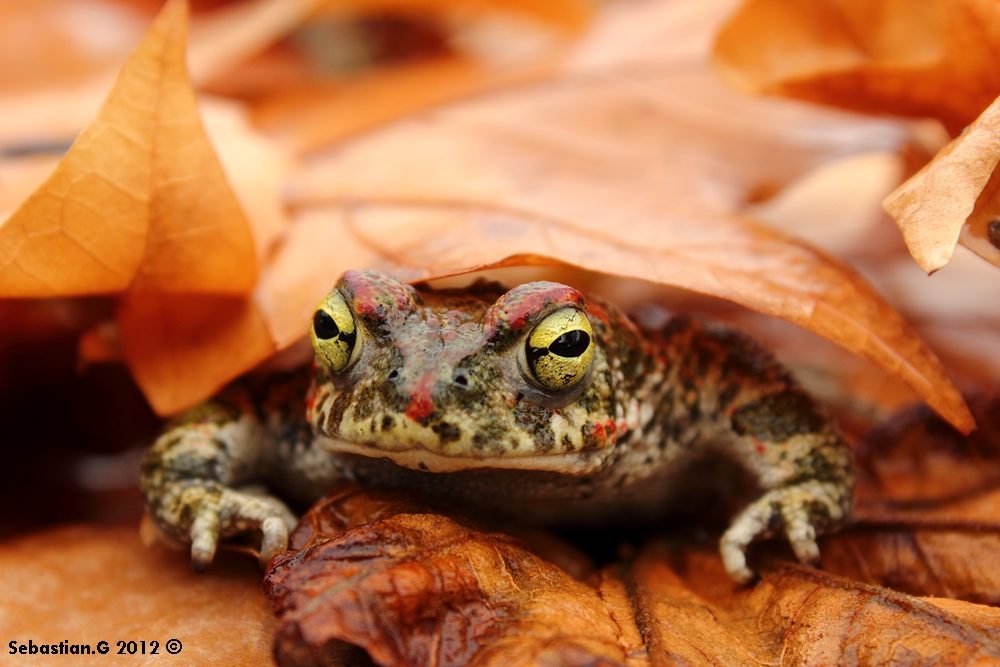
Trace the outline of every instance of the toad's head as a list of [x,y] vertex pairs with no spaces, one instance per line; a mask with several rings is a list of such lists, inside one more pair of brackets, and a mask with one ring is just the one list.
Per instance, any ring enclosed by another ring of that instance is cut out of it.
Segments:
[[535,469],[581,474],[600,466],[626,427],[615,404],[608,315],[603,305],[588,304],[581,293],[568,286],[551,282],[531,282],[505,292],[496,284],[480,282],[461,290],[436,290],[410,287],[385,273],[370,271],[348,271],[314,312],[311,335],[317,358],[314,384],[308,402],[308,417],[328,450],[387,459],[408,468],[438,472],[483,468]]

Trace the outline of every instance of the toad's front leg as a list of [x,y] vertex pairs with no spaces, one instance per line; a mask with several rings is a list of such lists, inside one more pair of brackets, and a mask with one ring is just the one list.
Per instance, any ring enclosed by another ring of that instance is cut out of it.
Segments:
[[173,540],[191,544],[192,565],[197,572],[211,564],[219,539],[245,531],[258,530],[262,533],[260,560],[264,565],[277,553],[287,547],[288,533],[295,523],[295,517],[286,505],[253,484],[264,479],[275,449],[274,436],[252,415],[222,402],[210,402],[196,408],[170,427],[147,452],[142,463],[140,485],[148,510],[160,531]]
[[739,436],[733,445],[744,465],[754,473],[765,492],[736,516],[721,540],[721,552],[726,569],[739,583],[748,583],[754,575],[747,565],[745,552],[751,541],[781,533],[786,536],[797,558],[803,563],[817,564],[820,556],[816,540],[818,534],[835,527],[846,519],[851,507],[853,483],[850,452],[846,443],[825,420],[816,413],[811,400],[796,386],[776,395],[768,396],[735,412],[732,426]]

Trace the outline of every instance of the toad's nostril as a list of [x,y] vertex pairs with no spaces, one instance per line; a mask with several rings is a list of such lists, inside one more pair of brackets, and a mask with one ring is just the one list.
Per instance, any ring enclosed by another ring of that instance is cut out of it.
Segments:
[[398,375],[398,369],[394,369],[388,374],[387,379],[392,380],[399,376]]
[[468,386],[468,378],[464,375],[455,375],[454,382],[463,387]]

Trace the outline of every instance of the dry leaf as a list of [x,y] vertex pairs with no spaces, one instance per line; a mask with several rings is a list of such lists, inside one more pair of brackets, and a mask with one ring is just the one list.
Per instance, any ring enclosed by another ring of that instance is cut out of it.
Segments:
[[173,294],[158,292],[128,292],[121,298],[116,314],[124,356],[137,383],[159,414],[169,414],[191,406],[191,395],[210,396],[234,376],[211,372],[205,369],[222,369],[223,373],[252,367],[275,352],[268,327],[256,305],[250,299],[217,295]]
[[280,37],[290,32],[326,1],[324,0],[245,0],[227,5],[215,12],[204,16],[191,27],[190,37],[189,60],[191,64],[191,78],[198,85],[206,84],[221,77],[252,55],[262,51]]
[[[662,57],[652,47],[693,29],[679,8],[665,23],[664,6],[649,3],[642,12],[630,7],[600,23],[615,35],[625,24],[643,28],[643,38],[629,53],[596,31],[570,56],[563,76],[487,95],[366,135],[315,161],[292,181],[292,202],[309,212],[325,210],[331,225],[344,224],[340,236],[427,277],[454,274],[480,267],[562,262],[606,273],[665,283],[728,299],[759,311],[788,319],[863,355],[907,381],[929,403],[967,431],[972,420],[940,364],[903,320],[852,269],[804,245],[759,225],[739,214],[744,202],[753,192],[778,186],[830,156],[873,149],[877,143],[902,141],[898,126],[878,125],[791,104],[747,99],[725,90],[710,77],[705,61]],[[317,266],[312,286],[268,281],[260,301],[298,305],[299,332],[305,332],[309,310],[336,277],[335,265]],[[662,32],[651,34],[648,26],[656,22]]]
[[1000,413],[1000,396],[978,396],[970,402],[979,429],[964,437],[922,406],[905,410],[867,434],[859,448],[857,502],[850,528],[823,541],[823,567],[862,582],[881,585],[916,595],[940,596],[993,605],[1000,604],[1000,572],[996,567],[996,555],[1000,548]]
[[[129,2],[142,12],[129,11],[115,0],[68,0],[37,2],[33,0],[15,0],[16,20],[0,21],[19,36],[0,42],[0,71],[11,71],[1,63],[17,62],[15,82],[23,76],[32,83],[29,89],[12,91],[0,97],[0,146],[21,148],[69,143],[95,117],[124,59],[140,39],[150,17],[162,8],[162,0],[149,3]],[[284,35],[321,0],[254,0],[233,3],[196,16],[192,27],[188,58],[193,80],[200,86],[216,80]],[[80,74],[67,81],[48,60],[77,62]],[[53,29],[43,27],[54,21],[56,33],[69,31],[69,38],[61,37],[58,48],[44,48]],[[46,56],[40,59],[32,57],[37,44],[42,44]],[[22,40],[32,45],[28,50],[23,47]],[[196,6],[217,4],[194,2]]]
[[345,651],[344,643],[360,646],[380,665],[535,665],[620,665],[626,657],[617,639],[619,631],[596,591],[527,551],[522,544],[504,535],[479,532],[444,516],[422,510],[396,496],[379,497],[348,486],[316,504],[291,537],[292,552],[281,553],[269,565],[264,589],[272,600],[278,620],[274,649],[279,665],[320,664]]
[[577,29],[585,23],[590,16],[592,9],[592,3],[586,0],[552,0],[542,3],[531,0],[321,0],[328,11],[352,15],[373,14],[377,15],[406,13],[421,15],[452,12],[462,15],[466,15],[491,11],[500,11],[524,15],[572,30]]
[[964,437],[923,407],[917,406],[901,411],[868,433],[856,448],[858,482],[857,499],[860,507],[877,503],[891,503],[898,507],[922,506],[926,512],[934,504],[940,504],[990,491],[1000,485],[1000,395],[973,397],[969,402],[980,428]]
[[992,263],[1000,266],[1000,189],[1000,178],[995,176],[1000,153],[996,138],[1000,125],[1000,99],[989,106],[976,121],[939,153],[933,160],[886,199],[885,208],[896,220],[915,260],[928,273],[938,270],[950,261],[955,245],[958,241]]
[[185,4],[179,0],[171,1],[125,67],[98,116],[79,137],[54,172],[0,227],[0,295],[24,297],[118,292],[127,288],[241,294],[251,290],[257,279],[251,231],[202,130],[192,89],[187,81],[184,62]]
[[[846,576],[852,580],[879,585],[914,595],[951,598],[993,606],[1000,604],[1000,575],[996,567],[996,555],[1000,549],[1000,522],[995,521],[996,511],[989,520],[963,520],[957,511],[950,519],[930,520],[888,514],[881,519],[860,521],[845,533],[823,541],[823,569]],[[1000,498],[993,497],[994,511]]]
[[[784,104],[746,101],[712,82],[693,32],[706,42],[723,4],[691,15],[685,7],[662,5],[607,11],[602,24],[567,60],[563,73],[541,84],[513,88],[435,113],[435,122],[405,122],[349,145],[296,180],[292,202],[339,222],[339,229],[297,243],[294,238],[321,225],[297,225],[284,249],[312,246],[309,256],[277,255],[252,304],[227,309],[219,324],[226,346],[212,348],[210,330],[184,326],[184,310],[163,310],[168,303],[184,304],[184,297],[130,294],[119,313],[123,349],[146,394],[161,414],[189,406],[304,332],[310,309],[344,268],[368,264],[392,270],[407,278],[442,276],[490,265],[571,263],[588,269],[675,285],[725,298],[802,325],[864,355],[906,380],[932,405],[966,430],[972,427],[967,411],[935,358],[895,312],[847,267],[742,217],[737,211],[753,192],[775,187],[833,154],[898,145],[906,135],[894,124],[864,122]],[[238,274],[214,257],[225,254],[226,244],[200,240],[196,246],[218,272],[236,282]],[[196,277],[185,269],[183,251],[157,272]],[[613,38],[631,26],[640,38],[626,50]],[[662,44],[678,33],[687,39],[679,52],[662,53]],[[322,257],[325,239],[333,236],[339,257]],[[177,340],[178,346],[157,353],[147,342]],[[147,283],[179,291],[181,286],[159,276]],[[351,201],[322,211],[315,202]],[[197,291],[220,293],[210,282],[202,282]],[[705,110],[715,110],[717,120],[705,125]],[[182,385],[171,383],[180,378],[199,379]],[[806,144],[795,133],[809,133]]]
[[73,0],[5,0],[0,7],[0,70],[5,74],[0,81],[0,92],[6,94],[27,92],[44,87],[71,86],[110,68],[117,68],[141,37],[146,23],[144,16],[123,3]]
[[488,67],[467,57],[450,56],[383,68],[342,81],[311,82],[271,96],[254,105],[253,117],[256,124],[275,135],[298,152],[314,151],[368,130],[445,103],[496,88],[508,83],[540,76],[542,66],[516,68],[509,70]]
[[950,372],[966,378],[963,382],[963,391],[990,391],[1000,376],[1000,302],[983,297],[1000,289],[1000,271],[967,249],[960,248],[945,269],[929,277],[907,255],[891,260],[885,256],[880,266],[879,287],[919,330],[934,349],[945,355]]
[[[365,69],[352,75],[318,77],[314,74],[295,85],[257,95],[253,102],[255,122],[302,152],[313,151],[365,131],[442,104],[519,82],[537,79],[552,68],[568,38],[582,29],[592,10],[590,2],[575,0],[543,3],[503,0],[484,0],[477,2],[446,0],[419,1],[347,2],[326,0],[327,10],[336,8],[335,17],[346,10],[358,16],[405,15],[436,18],[447,25],[450,33],[439,36],[439,48]],[[545,23],[517,19],[530,16]],[[323,41],[317,48],[329,48]]]
[[[155,408],[162,413],[172,413],[189,405],[190,394],[205,395],[213,393],[233,376],[201,372],[204,367],[220,366],[230,373],[232,368],[249,368],[274,352],[271,335],[254,303],[246,298],[213,294],[182,294],[144,290],[124,292],[116,316],[122,351],[138,384],[145,390]],[[218,102],[202,102],[206,128],[243,210],[249,211],[257,258],[265,258],[285,232],[289,221],[287,214],[280,204],[280,183],[293,166],[292,157],[250,129],[240,108]],[[80,362],[84,363],[106,359],[109,351],[89,337],[80,348]]]
[[695,543],[672,549],[653,544],[632,560],[609,566],[590,580],[593,588],[575,581],[506,536],[475,531],[462,523],[420,507],[420,503],[401,493],[364,492],[348,486],[316,504],[296,529],[290,551],[278,556],[269,566],[265,586],[278,616],[275,649],[279,664],[334,664],[354,646],[363,648],[377,664],[483,665],[488,664],[686,664],[690,665],[809,664],[909,665],[922,659],[965,666],[1000,657],[1000,610],[956,601],[936,606],[921,599],[795,565],[769,564],[757,586],[740,587],[726,575],[719,556],[705,554]]
[[253,128],[244,107],[235,103],[207,98],[200,101],[199,107],[209,141],[216,152],[227,179],[250,224],[258,261],[263,262],[269,257],[286,232],[291,220],[282,200],[282,184],[296,166],[296,161],[291,153]]
[[[102,110],[49,177],[0,228],[0,289],[8,296],[125,292],[117,315],[124,353],[136,378],[160,412],[174,412],[190,404],[190,394],[210,395],[232,377],[275,351],[268,331],[255,307],[243,297],[255,286],[257,258],[266,257],[289,222],[280,201],[280,183],[293,164],[291,156],[250,128],[240,109],[217,102],[204,102],[207,136],[184,68],[185,9],[176,1],[166,9],[124,69]],[[194,371],[191,358],[226,366],[221,376]]]
[[715,60],[721,72],[740,87],[764,93],[775,93],[871,113],[940,118],[954,137],[1000,94],[1000,77],[995,66],[995,51],[1000,42],[1000,17],[993,3],[982,0],[842,0],[804,3],[793,0],[746,0],[720,31],[715,46]]
[[655,653],[688,665],[786,664],[793,665],[903,665],[926,664],[978,665],[1000,660],[1000,611],[993,608],[954,601],[942,608],[928,601],[794,565],[786,565],[765,573],[756,587],[740,589],[727,580],[718,558],[690,552],[671,559],[663,550],[650,549],[632,566],[638,593],[633,604],[653,621],[645,632],[653,663]]
[[[187,665],[231,665],[244,667],[273,665],[270,648],[274,619],[259,588],[260,570],[248,559],[227,558],[213,576],[201,577],[192,573],[188,562],[173,552],[142,546],[134,526],[111,528],[81,526],[55,529],[0,544],[0,586],[4,590],[0,611],[4,633],[5,664],[41,665],[54,658],[41,655],[7,655],[7,641],[23,644],[89,644],[94,652],[102,640],[110,645],[107,654],[61,656],[62,661],[76,665],[130,665],[169,662]],[[170,639],[180,640],[181,652],[172,657],[165,648]],[[152,656],[153,642],[158,642],[157,654]],[[136,642],[133,655],[127,642]]]

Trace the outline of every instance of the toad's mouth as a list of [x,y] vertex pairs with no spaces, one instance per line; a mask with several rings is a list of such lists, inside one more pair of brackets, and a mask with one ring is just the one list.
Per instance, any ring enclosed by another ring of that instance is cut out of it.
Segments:
[[353,454],[390,461],[402,467],[426,472],[443,473],[485,469],[512,469],[556,472],[571,475],[583,475],[598,470],[608,454],[607,450],[593,450],[529,456],[479,456],[473,455],[449,456],[431,451],[419,445],[403,450],[386,450],[372,443],[354,442],[328,436],[319,436],[318,441],[325,450],[334,453]]

